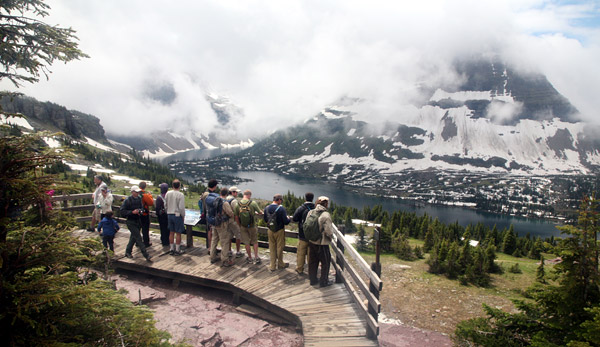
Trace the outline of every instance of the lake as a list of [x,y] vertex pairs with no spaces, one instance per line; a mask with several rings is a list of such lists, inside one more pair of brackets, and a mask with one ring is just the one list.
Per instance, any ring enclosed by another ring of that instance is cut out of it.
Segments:
[[539,236],[543,238],[552,236],[560,236],[560,232],[554,223],[543,220],[509,216],[477,211],[469,208],[426,204],[415,204],[411,201],[362,195],[357,194],[335,184],[321,181],[291,178],[270,172],[256,171],[239,171],[237,172],[223,172],[228,175],[236,176],[248,181],[239,184],[238,188],[242,191],[249,188],[253,193],[253,197],[270,200],[276,194],[284,194],[289,191],[298,196],[303,196],[307,192],[314,192],[315,198],[322,195],[328,196],[333,203],[362,209],[365,205],[372,206],[379,204],[390,213],[399,210],[410,212],[414,212],[418,215],[427,214],[445,223],[453,223],[457,221],[461,225],[476,224],[480,222],[491,227],[495,224],[501,230],[513,224],[515,230],[521,237],[529,233],[533,236]]
[[[336,204],[354,207],[360,209],[367,205],[372,206],[379,204],[387,211],[391,213],[400,210],[415,213],[419,215],[427,214],[447,224],[457,222],[463,226],[480,222],[490,227],[497,226],[499,230],[507,228],[512,224],[515,230],[520,236],[524,236],[528,233],[532,236],[539,236],[543,238],[561,235],[555,223],[544,220],[510,216],[478,211],[464,207],[460,207],[415,203],[407,200],[360,195],[334,183],[285,176],[270,172],[260,171],[240,171],[238,172],[222,172],[227,175],[236,176],[247,181],[237,186],[241,190],[250,189],[253,193],[253,197],[269,200],[276,194],[284,194],[289,191],[298,196],[302,196],[309,191],[315,193],[315,198],[322,195],[326,195]],[[180,153],[165,158],[160,162],[167,163],[175,161],[204,159],[220,155],[238,152],[241,148],[229,148],[231,149],[193,150]],[[194,181],[194,177],[184,177]],[[396,191],[389,195],[398,195]]]

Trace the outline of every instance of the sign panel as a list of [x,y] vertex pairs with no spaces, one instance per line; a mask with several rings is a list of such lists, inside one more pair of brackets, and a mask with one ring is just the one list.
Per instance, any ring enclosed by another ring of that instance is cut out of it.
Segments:
[[185,212],[184,224],[194,226],[200,221],[201,217],[201,212],[198,210],[186,209]]

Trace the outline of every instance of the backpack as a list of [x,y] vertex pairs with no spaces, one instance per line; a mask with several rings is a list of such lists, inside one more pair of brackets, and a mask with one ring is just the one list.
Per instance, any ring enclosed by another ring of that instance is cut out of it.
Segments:
[[318,241],[322,236],[322,232],[318,222],[319,218],[324,211],[316,211],[307,216],[306,220],[303,224],[303,228],[304,234],[307,240],[312,241]]
[[206,197],[205,202],[207,209],[207,225],[219,226],[224,222],[228,220],[228,216],[223,214],[223,199],[217,194],[212,192]]
[[[162,206],[160,210],[157,209],[156,211],[157,215],[162,215],[166,213],[166,208],[164,200],[165,199],[161,196],[163,195],[158,195],[156,199],[158,201],[159,199],[163,201],[162,204]],[[158,205],[157,203],[156,205]]]
[[249,228],[253,226],[255,222],[254,217],[251,213],[252,212],[250,206],[252,202],[252,200],[247,200],[249,201],[245,204],[240,201],[239,203],[238,201],[239,212],[239,216],[240,224],[245,227]]
[[277,212],[281,206],[282,205],[279,205],[272,214],[269,214],[267,220],[267,225],[268,229],[274,232],[278,231],[277,219],[276,216]]

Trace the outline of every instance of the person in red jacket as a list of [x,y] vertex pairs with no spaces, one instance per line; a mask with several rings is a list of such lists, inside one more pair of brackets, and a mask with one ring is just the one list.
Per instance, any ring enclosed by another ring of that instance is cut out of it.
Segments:
[[142,226],[142,236],[145,247],[149,247],[153,244],[150,242],[149,234],[150,222],[150,214],[149,216],[150,209],[154,204],[154,200],[151,193],[145,191],[146,187],[146,182],[142,181],[139,185],[141,192],[143,212],[140,217],[140,219]]

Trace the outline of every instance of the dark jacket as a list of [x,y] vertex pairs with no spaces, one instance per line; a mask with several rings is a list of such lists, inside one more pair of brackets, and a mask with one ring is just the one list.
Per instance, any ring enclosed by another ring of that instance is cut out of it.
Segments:
[[155,210],[157,214],[157,215],[161,215],[166,214],[166,210],[163,196],[159,194],[155,200]]
[[297,208],[292,218],[293,221],[298,223],[299,233],[299,239],[302,240],[306,241],[306,240],[303,229],[303,224],[306,218],[308,211],[311,210],[315,209],[315,204],[311,202],[305,202],[305,203]]
[[120,228],[116,220],[114,219],[105,217],[102,220],[98,225],[98,231],[102,230],[102,234],[105,236],[114,236],[115,234]]
[[264,221],[268,223],[269,219],[269,216],[277,211],[275,218],[277,226],[277,230],[284,229],[285,225],[287,225],[292,221],[287,217],[287,213],[285,209],[282,205],[270,204],[265,208],[263,217]]
[[143,210],[142,199],[139,195],[136,199],[132,196],[129,196],[123,203],[120,208],[121,217],[127,218],[129,220],[139,220],[141,213],[137,215],[132,213],[135,209]]

